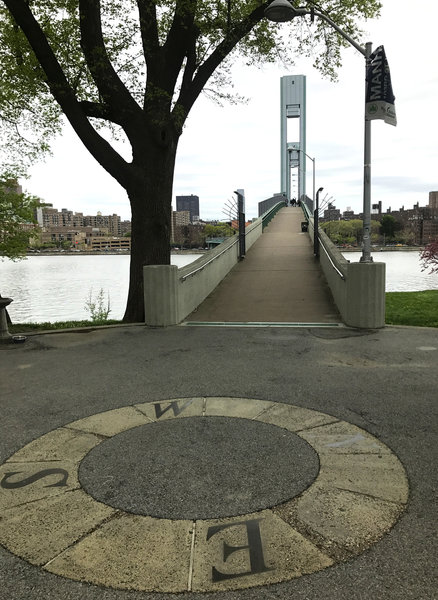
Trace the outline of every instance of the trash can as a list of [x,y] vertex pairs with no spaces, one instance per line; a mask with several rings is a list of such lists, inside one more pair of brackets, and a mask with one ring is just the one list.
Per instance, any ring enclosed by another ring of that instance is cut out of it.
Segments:
[[301,223],[301,231],[303,232],[307,232],[308,230],[308,222],[306,221],[302,222]]

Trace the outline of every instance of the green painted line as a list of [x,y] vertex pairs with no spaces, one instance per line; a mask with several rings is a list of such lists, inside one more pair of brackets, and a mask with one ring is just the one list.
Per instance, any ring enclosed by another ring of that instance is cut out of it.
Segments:
[[183,326],[218,327],[264,327],[268,328],[271,327],[281,328],[279,327],[288,328],[298,328],[303,327],[310,328],[334,328],[345,327],[344,323],[303,323],[297,322],[293,323],[283,322],[199,322],[193,321],[195,322],[184,322],[180,324]]

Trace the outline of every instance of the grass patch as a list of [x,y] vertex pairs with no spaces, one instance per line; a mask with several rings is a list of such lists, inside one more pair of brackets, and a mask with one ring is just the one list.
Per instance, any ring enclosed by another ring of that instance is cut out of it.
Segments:
[[[438,327],[438,290],[427,290],[429,291],[409,292],[390,292],[386,293],[386,324],[431,327]],[[8,327],[10,333],[16,334],[36,332],[46,330],[52,330],[85,327],[95,327],[116,324],[122,324],[122,320],[108,320],[99,322],[88,320],[76,321],[34,323],[14,324]]]
[[95,327],[123,323],[119,320],[109,320],[101,321],[82,320],[78,321],[67,321],[50,323],[52,322],[33,323],[13,324],[8,326],[9,333],[15,334],[28,333],[42,331],[86,327]]
[[438,290],[426,290],[428,291],[410,292],[390,292],[386,293],[386,324],[415,326],[432,327],[438,327]]

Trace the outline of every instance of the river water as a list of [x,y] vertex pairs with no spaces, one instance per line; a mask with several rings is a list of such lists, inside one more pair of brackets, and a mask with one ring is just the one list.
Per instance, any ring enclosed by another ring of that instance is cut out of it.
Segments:
[[[0,294],[14,300],[8,308],[13,322],[50,322],[89,319],[91,314],[86,310],[86,303],[91,291],[93,299],[102,288],[106,299],[109,294],[111,310],[108,318],[121,319],[125,309],[129,279],[129,255],[72,256],[68,255],[37,255],[15,263],[8,260],[0,261]],[[438,274],[431,275],[421,271],[419,252],[409,251],[373,253],[374,261],[385,262],[387,266],[386,291],[414,291],[430,289],[438,289]],[[172,264],[181,267],[197,259],[200,255],[194,254],[172,255]],[[346,258],[352,262],[360,259],[360,253],[345,253]]]
[[[129,283],[129,255],[60,255],[30,256],[21,261],[0,260],[0,292],[3,297],[11,297],[13,301],[8,308],[12,321],[17,323],[36,322],[51,322],[90,319],[90,313],[86,309],[86,302],[90,295],[95,299],[100,290],[104,290],[105,306],[109,294],[111,311],[108,318],[113,319],[122,319],[125,310]],[[172,255],[171,262],[180,268],[199,258],[199,254]]]

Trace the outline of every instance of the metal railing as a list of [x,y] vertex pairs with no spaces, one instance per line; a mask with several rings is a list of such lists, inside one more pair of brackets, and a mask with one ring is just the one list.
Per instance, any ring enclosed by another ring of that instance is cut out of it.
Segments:
[[[194,269],[188,273],[180,277],[180,281],[184,281],[198,272],[202,270],[223,254],[228,251],[236,244],[240,241],[237,235],[233,243],[229,244],[222,250],[217,253],[209,260],[198,267]],[[269,223],[280,209],[285,206],[284,199],[278,202],[268,210],[260,217],[262,221],[262,232]],[[227,241],[226,239],[223,241]],[[246,237],[246,230],[245,235]]]
[[332,267],[338,274],[341,278],[342,280],[346,280],[345,276],[334,263],[326,247],[324,242],[318,234],[318,235],[320,246],[324,251]]
[[240,241],[237,235],[236,238],[233,243],[230,244],[225,248],[221,251],[216,254],[209,260],[197,268],[191,271],[187,274],[181,277],[180,278],[181,281],[184,281],[191,276],[202,270],[208,265],[218,258],[220,256],[226,252],[236,244]]
[[262,215],[261,214],[262,224],[262,231],[263,231],[274,217],[279,210],[285,206],[285,201],[283,198],[282,200],[278,202]]
[[301,202],[301,206],[305,215],[307,220],[311,217],[313,217],[313,201],[307,196],[305,196],[303,200]]
[[[345,280],[345,276],[335,264],[326,246],[326,242],[320,234],[318,226],[317,236],[319,243],[319,247],[323,249],[325,254],[327,257],[332,268],[337,272],[341,279]],[[304,214],[308,222],[311,218],[313,222],[313,215],[309,207],[308,203],[304,201],[301,204]]]
[[258,203],[258,217],[260,218],[278,203],[282,201],[286,204],[286,196],[282,194],[277,195],[273,196],[262,201]]

